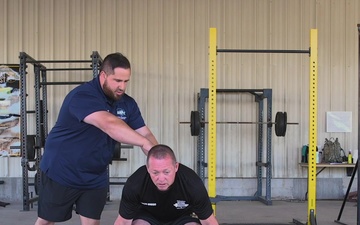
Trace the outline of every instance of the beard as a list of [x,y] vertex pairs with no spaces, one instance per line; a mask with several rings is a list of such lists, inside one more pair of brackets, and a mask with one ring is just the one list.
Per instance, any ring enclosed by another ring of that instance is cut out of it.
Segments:
[[111,99],[115,101],[118,101],[121,97],[123,94],[122,95],[118,95],[113,91],[112,91],[108,85],[107,81],[106,79],[103,85],[103,90],[106,96]]

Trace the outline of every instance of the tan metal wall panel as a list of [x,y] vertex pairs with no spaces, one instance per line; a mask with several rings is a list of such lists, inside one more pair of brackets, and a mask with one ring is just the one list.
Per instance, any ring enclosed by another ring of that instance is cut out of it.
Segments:
[[[360,4],[358,0],[336,1],[297,0],[293,1],[279,0],[234,0],[230,1],[204,0],[158,0],[154,1],[134,0],[77,0],[73,1],[37,0],[0,0],[0,28],[3,32],[0,36],[0,63],[18,63],[19,52],[24,51],[36,59],[56,60],[61,59],[90,59],[90,54],[96,49],[104,58],[108,53],[119,51],[128,56],[132,64],[133,74],[127,91],[139,102],[145,120],[160,142],[170,145],[175,149],[180,161],[194,168],[196,164],[196,138],[191,136],[189,125],[180,125],[179,121],[190,121],[190,111],[197,108],[196,96],[200,89],[208,86],[208,53],[209,27],[217,27],[218,48],[251,49],[309,49],[310,28],[319,28],[319,104],[318,141],[321,146],[325,137],[338,136],[345,149],[356,148],[357,144],[357,40],[356,24],[360,22]],[[286,137],[280,138],[273,133],[272,144],[273,177],[306,177],[305,171],[298,166],[301,146],[308,143],[308,116],[309,60],[307,55],[277,54],[230,54],[218,53],[218,88],[273,88],[273,120],[277,111],[288,111],[288,122],[299,122],[299,126],[288,126]],[[257,125],[218,125],[217,175],[221,177],[254,177],[257,145]],[[217,121],[257,121],[257,106],[252,95],[240,94],[218,94]],[[325,133],[325,112],[338,110],[353,112],[353,131],[349,133]],[[144,162],[145,158],[140,148],[124,151],[129,158],[128,162],[113,162],[111,175],[126,177]],[[53,126],[64,96],[73,86],[48,86],[49,122]],[[48,79],[52,81],[91,80],[91,71],[65,72],[49,72]],[[80,65],[66,64],[47,64],[51,67],[65,67],[90,66],[85,63]],[[29,95],[34,95],[31,81],[28,85]],[[343,176],[342,172],[331,172],[331,176]],[[30,105],[34,105],[34,99],[29,99]],[[29,67],[29,79],[33,79]],[[34,125],[34,120],[30,120],[29,124]]]
[[358,90],[358,82],[356,82],[359,78],[359,64],[358,53],[356,53],[356,45],[359,49],[359,42],[357,45],[358,39],[358,35],[354,32],[354,28],[358,24],[360,24],[360,16],[359,12],[360,6],[360,1],[346,1],[345,6],[346,17],[344,22],[345,32],[345,46],[344,44],[345,51],[344,55],[345,59],[345,68],[343,76],[345,77],[345,96],[344,98],[346,111],[351,111],[353,114],[353,127],[352,132],[344,137],[343,146],[351,146],[351,148],[356,148],[358,137],[357,129],[358,119],[359,119],[357,115],[358,111],[358,105],[357,103],[358,93],[355,92]]

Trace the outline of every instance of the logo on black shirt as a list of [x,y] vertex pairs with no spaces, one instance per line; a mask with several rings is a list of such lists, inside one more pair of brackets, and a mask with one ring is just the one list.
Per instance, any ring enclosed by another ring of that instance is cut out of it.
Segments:
[[156,203],[151,203],[141,202],[142,205],[149,206],[156,206]]
[[186,204],[186,202],[182,200],[177,200],[177,202],[173,205],[178,209],[182,209],[186,208],[189,204]]

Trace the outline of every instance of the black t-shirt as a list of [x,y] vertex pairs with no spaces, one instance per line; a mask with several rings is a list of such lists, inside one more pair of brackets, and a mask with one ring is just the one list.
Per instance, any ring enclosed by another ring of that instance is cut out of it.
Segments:
[[213,212],[207,190],[199,176],[192,170],[184,165],[180,164],[174,182],[167,191],[161,191],[155,186],[150,177],[145,166],[140,167],[136,172],[129,177],[123,189],[121,203],[120,201],[119,214],[126,219],[132,219],[140,209],[148,212],[158,220],[166,222],[172,221],[184,215],[189,215],[194,213],[202,220],[209,218]]

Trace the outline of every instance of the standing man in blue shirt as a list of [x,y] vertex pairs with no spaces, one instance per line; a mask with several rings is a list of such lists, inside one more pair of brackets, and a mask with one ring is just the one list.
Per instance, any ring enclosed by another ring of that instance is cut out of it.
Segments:
[[[141,147],[145,155],[157,142],[154,136],[143,120],[135,100],[124,93],[131,76],[131,68],[129,60],[119,52],[107,55],[102,63],[99,74],[96,78],[73,89],[65,98],[55,125],[50,132],[46,140],[44,151],[40,165],[41,173],[41,183],[39,191],[38,210],[38,218],[35,225],[50,225],[68,220],[72,217],[73,206],[76,205],[76,212],[80,215],[81,225],[100,225],[100,218],[106,201],[109,182],[107,172],[107,167],[112,159],[115,143],[119,142]],[[130,123],[129,127],[126,122]]]

